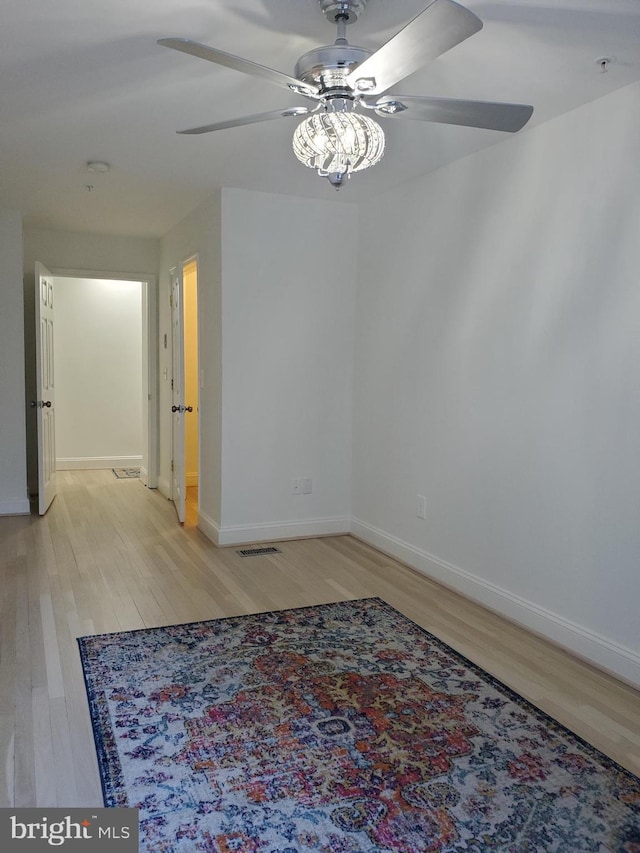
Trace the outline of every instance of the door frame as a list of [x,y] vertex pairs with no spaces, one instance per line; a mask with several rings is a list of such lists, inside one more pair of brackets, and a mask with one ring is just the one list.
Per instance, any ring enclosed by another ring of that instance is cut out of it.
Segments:
[[142,379],[144,462],[146,465],[146,473],[142,478],[148,488],[158,488],[159,468],[159,404],[158,321],[158,279],[156,275],[145,273],[128,273],[108,271],[51,268],[51,276],[58,277],[142,282],[142,348],[141,357],[143,361]]
[[174,505],[178,519],[181,524],[185,522],[186,498],[185,438],[185,396],[184,379],[185,375],[184,364],[184,342],[183,265],[179,264],[169,269],[170,289],[170,329],[171,351],[171,444],[170,499]]
[[[195,264],[196,274],[196,314],[197,342],[196,355],[198,371],[198,405],[195,413],[197,421],[198,451],[197,465],[198,487],[198,499],[197,506],[198,518],[200,514],[201,478],[201,449],[202,445],[201,438],[201,393],[202,395],[201,344],[202,339],[201,330],[201,324],[200,297],[201,293],[200,276],[200,266],[199,253],[195,252],[180,263],[183,285],[183,311],[184,309],[184,268],[192,264]],[[184,333],[183,329],[183,353],[185,348]]]
[[[200,297],[201,293],[199,252],[194,252],[179,262],[171,266],[169,270],[169,291],[171,297],[173,276],[179,270],[181,282],[182,308],[184,313],[184,268],[195,263],[196,272],[197,337],[198,387],[198,407],[195,413],[197,418],[198,452],[197,472],[198,476],[198,502],[197,506],[198,516],[200,515],[201,481],[201,455],[202,451],[201,432],[201,419],[200,415],[201,409],[200,399],[202,390],[201,353],[201,326]],[[168,498],[175,502],[174,481],[171,471],[169,481]],[[179,333],[183,354],[183,369],[185,348],[184,329],[184,324]],[[172,418],[171,439],[171,462],[173,462],[174,422]],[[173,335],[170,335],[172,346],[170,365],[173,365]],[[170,326],[172,326],[172,318],[170,312]],[[186,495],[186,479],[185,481],[185,497]]]

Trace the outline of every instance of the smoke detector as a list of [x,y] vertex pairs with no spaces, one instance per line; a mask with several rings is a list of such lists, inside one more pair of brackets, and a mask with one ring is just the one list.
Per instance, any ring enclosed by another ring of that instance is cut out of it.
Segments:
[[110,171],[110,164],[103,161],[88,161],[86,164],[86,171],[93,173],[106,173]]

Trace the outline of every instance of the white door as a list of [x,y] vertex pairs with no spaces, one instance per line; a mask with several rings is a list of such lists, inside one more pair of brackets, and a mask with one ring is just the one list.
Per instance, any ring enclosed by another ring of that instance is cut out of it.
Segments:
[[37,423],[39,515],[44,515],[56,495],[55,409],[54,364],[54,297],[53,280],[50,272],[41,264],[36,262],[35,268],[36,362],[36,400],[31,400],[31,406],[36,409]]
[[184,340],[182,267],[171,270],[172,346],[172,389],[172,417],[173,425],[172,436],[172,496],[180,523],[185,521],[186,475],[185,454],[185,431],[184,368]]

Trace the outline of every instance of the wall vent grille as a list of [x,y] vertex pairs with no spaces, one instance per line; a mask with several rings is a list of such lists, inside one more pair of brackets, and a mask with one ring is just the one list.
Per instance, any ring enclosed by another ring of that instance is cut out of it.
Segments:
[[264,555],[277,553],[281,553],[279,549],[275,547],[270,546],[268,547],[259,547],[242,549],[235,552],[242,557],[246,557]]

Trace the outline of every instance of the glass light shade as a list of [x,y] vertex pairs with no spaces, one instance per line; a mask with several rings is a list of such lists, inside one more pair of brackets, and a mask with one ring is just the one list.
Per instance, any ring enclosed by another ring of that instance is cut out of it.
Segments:
[[337,111],[316,113],[303,120],[297,128],[293,137],[293,149],[296,156],[303,164],[318,171],[320,175],[345,174],[362,170],[375,165],[382,157],[384,152],[385,138],[381,127],[369,117],[352,112]]

